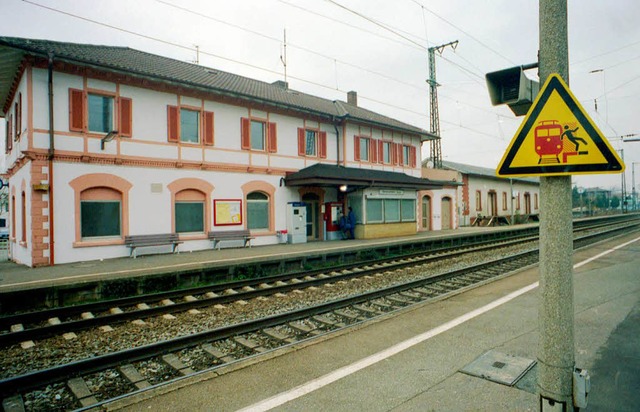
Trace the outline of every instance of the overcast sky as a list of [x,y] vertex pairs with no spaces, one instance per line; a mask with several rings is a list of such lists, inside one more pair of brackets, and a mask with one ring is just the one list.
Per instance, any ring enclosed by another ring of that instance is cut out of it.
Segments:
[[[195,44],[199,47],[199,64],[269,82],[284,79],[283,38],[286,29],[287,79],[291,88],[330,99],[346,99],[346,91],[357,90],[360,106],[429,130],[429,101],[427,48],[458,40],[457,49],[448,47],[436,59],[442,152],[445,160],[495,168],[521,122],[507,107],[491,107],[484,79],[484,73],[536,61],[538,46],[538,0],[130,0],[2,0],[0,4],[3,16],[0,35],[72,42],[125,46],[185,61],[196,61]],[[627,191],[631,191],[632,162],[638,162],[640,187],[640,143],[622,142],[618,136],[640,133],[640,0],[569,0],[569,45],[571,90],[615,149],[623,148],[627,171]],[[620,187],[621,175],[598,175],[574,178],[580,186]],[[424,145],[422,155],[428,157],[428,145]]]

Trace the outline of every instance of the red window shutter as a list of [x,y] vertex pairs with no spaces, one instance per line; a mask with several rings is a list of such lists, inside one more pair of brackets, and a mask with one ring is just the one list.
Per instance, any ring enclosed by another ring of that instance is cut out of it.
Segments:
[[168,142],[179,142],[179,108],[176,106],[167,106],[167,111],[168,133]]
[[73,89],[69,89],[69,130],[72,131],[81,132],[84,130],[84,126],[85,122],[84,117],[85,110],[84,109],[84,92],[81,90]]
[[269,122],[268,125],[268,151],[272,153],[278,152],[277,151],[277,130],[276,123],[273,123]]
[[397,146],[398,154],[398,163],[399,165],[403,165],[404,164],[404,160],[403,151],[404,147],[402,144],[398,144]]
[[411,167],[414,168],[415,168],[417,164],[417,151],[415,146],[411,146],[410,150],[411,156],[411,161],[410,159]]
[[327,158],[327,133],[323,131],[319,131],[319,157],[322,158]]
[[128,98],[122,98],[122,96],[119,100],[119,127],[118,131],[120,136],[128,137],[132,137],[132,99]]
[[251,126],[249,118],[241,118],[241,148],[244,149],[248,150],[251,148],[250,135],[250,126]]
[[371,150],[370,160],[373,164],[378,162],[378,149],[377,140],[373,139],[370,139],[370,152]]
[[303,128],[298,128],[298,155],[300,156],[304,156],[306,155],[305,134],[305,129]]
[[203,116],[204,120],[204,125],[203,129],[204,133],[203,140],[205,145],[214,146],[214,113],[205,111]]
[[14,105],[15,121],[14,130],[15,140],[17,141],[19,138],[20,134],[19,129],[20,131],[20,125],[18,109],[18,103],[17,101]]
[[15,103],[16,123],[15,127],[16,141],[20,137],[22,129],[22,94],[18,92],[18,98],[16,104]]
[[12,116],[9,116],[9,118],[6,124],[6,136],[5,134],[6,140],[5,150],[7,154],[8,153],[12,150],[13,139],[12,138]]
[[391,160],[393,165],[397,165],[398,163],[397,148],[397,144],[395,143],[391,143],[390,146],[390,150]]
[[360,137],[356,136],[354,136],[354,160],[356,161],[360,161]]
[[378,155],[379,155],[378,159],[378,163],[384,163],[384,144],[382,140],[378,140],[377,142],[378,150]]

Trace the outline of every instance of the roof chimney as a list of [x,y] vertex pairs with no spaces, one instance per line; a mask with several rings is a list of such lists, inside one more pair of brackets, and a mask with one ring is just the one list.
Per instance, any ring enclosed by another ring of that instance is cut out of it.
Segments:
[[272,85],[273,85],[280,88],[287,90],[288,88],[288,82],[280,80],[278,80],[272,83]]
[[354,106],[357,106],[357,92],[355,91],[349,91],[347,94],[347,103]]

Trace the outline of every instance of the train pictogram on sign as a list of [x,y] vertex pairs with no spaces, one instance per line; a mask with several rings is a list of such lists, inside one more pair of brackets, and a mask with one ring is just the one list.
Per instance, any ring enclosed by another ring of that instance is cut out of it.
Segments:
[[564,175],[598,173],[619,173],[624,170],[624,166],[616,153],[594,123],[588,116],[559,75],[553,74],[548,78],[515,135],[496,170],[497,176],[523,176]]

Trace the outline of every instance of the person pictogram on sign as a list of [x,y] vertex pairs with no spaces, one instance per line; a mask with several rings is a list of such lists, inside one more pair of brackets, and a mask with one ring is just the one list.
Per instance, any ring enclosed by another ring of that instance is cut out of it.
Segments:
[[585,139],[575,136],[574,137],[574,133],[578,131],[579,127],[574,128],[576,129],[569,129],[569,125],[564,125],[564,130],[566,130],[562,133],[561,138],[562,139],[566,136],[568,140],[574,144],[575,146],[575,151],[578,152],[580,144],[577,142],[581,142],[585,145],[589,144],[584,140]]

